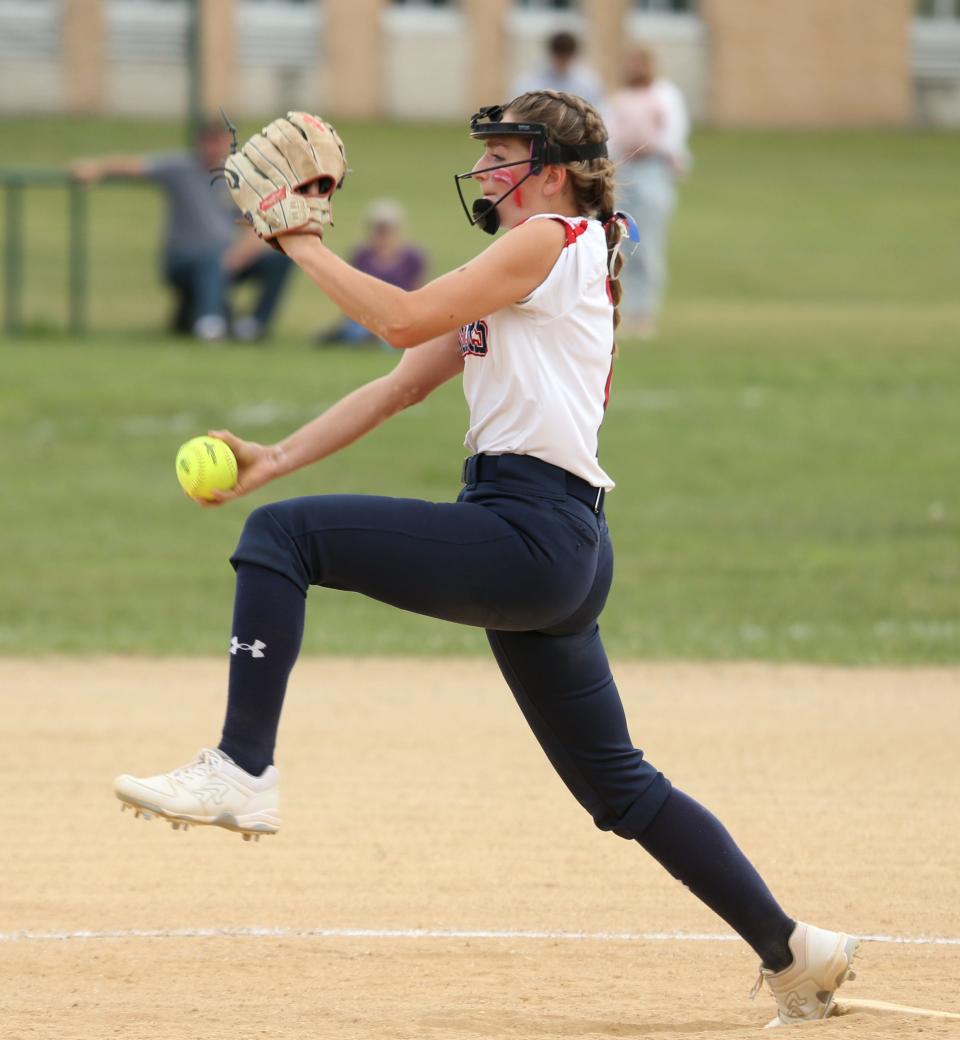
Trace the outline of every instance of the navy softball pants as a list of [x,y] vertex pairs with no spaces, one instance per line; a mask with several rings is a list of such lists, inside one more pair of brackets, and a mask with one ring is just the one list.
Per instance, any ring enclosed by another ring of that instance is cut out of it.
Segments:
[[497,662],[526,719],[556,771],[600,828],[632,840],[643,832],[665,802],[671,786],[632,743],[597,625],[612,580],[613,554],[604,512],[595,513],[586,485],[560,469],[528,456],[477,456],[466,465],[467,483],[454,504],[347,494],[300,498],[260,507],[251,513],[231,562],[255,564],[287,576],[305,595],[310,585],[357,592],[408,611],[485,629]]

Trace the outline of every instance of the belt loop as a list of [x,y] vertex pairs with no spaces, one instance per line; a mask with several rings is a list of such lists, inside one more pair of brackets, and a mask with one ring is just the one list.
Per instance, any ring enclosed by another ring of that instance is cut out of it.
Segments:
[[469,483],[468,474],[468,468],[471,457],[466,457],[463,462],[461,473],[461,483],[465,485]]

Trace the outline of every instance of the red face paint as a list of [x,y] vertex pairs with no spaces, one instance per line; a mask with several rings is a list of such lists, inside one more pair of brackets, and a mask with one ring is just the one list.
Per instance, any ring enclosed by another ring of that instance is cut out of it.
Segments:
[[[496,170],[491,175],[491,179],[495,182],[503,184],[509,188],[516,184],[520,178],[515,172],[515,168]],[[518,207],[522,205],[522,188],[517,188],[511,197],[515,202]]]
[[[510,167],[505,169],[497,170],[491,173],[491,180],[512,187],[529,172],[529,168]],[[517,208],[523,207],[522,187],[517,187],[511,197],[514,201]],[[533,141],[529,146],[529,154],[532,161],[533,154]]]

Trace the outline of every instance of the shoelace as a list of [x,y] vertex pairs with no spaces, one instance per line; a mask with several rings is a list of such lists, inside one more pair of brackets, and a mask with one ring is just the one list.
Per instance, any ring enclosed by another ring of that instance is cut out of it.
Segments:
[[762,967],[759,971],[757,978],[749,993],[749,999],[753,1001],[762,987],[764,976]]
[[181,782],[192,779],[202,777],[221,767],[223,763],[222,757],[218,752],[204,747],[194,761],[173,771],[171,777]]

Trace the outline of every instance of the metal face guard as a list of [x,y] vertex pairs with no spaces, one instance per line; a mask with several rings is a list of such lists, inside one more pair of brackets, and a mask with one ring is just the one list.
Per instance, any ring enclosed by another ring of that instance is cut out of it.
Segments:
[[[480,171],[471,171],[454,175],[455,184],[462,207],[471,226],[479,226],[489,234],[495,234],[500,225],[497,207],[523,184],[526,180],[540,171],[535,169],[531,158],[487,167]],[[471,211],[463,194],[462,181],[474,178],[478,172],[487,173],[501,169],[528,165],[532,168],[494,201],[482,198],[474,200]]]
[[484,168],[484,173],[519,165],[530,165],[529,171],[496,200],[476,199],[471,212],[464,198],[461,181],[476,176],[474,171],[454,175],[457,191],[464,211],[471,226],[478,226],[492,235],[499,229],[500,223],[497,207],[529,178],[540,174],[546,165],[590,160],[607,156],[606,141],[582,145],[549,144],[547,126],[541,123],[521,122],[502,122],[506,105],[484,106],[470,118],[470,136],[480,140],[490,137],[525,137],[530,139],[530,155],[528,159]]

